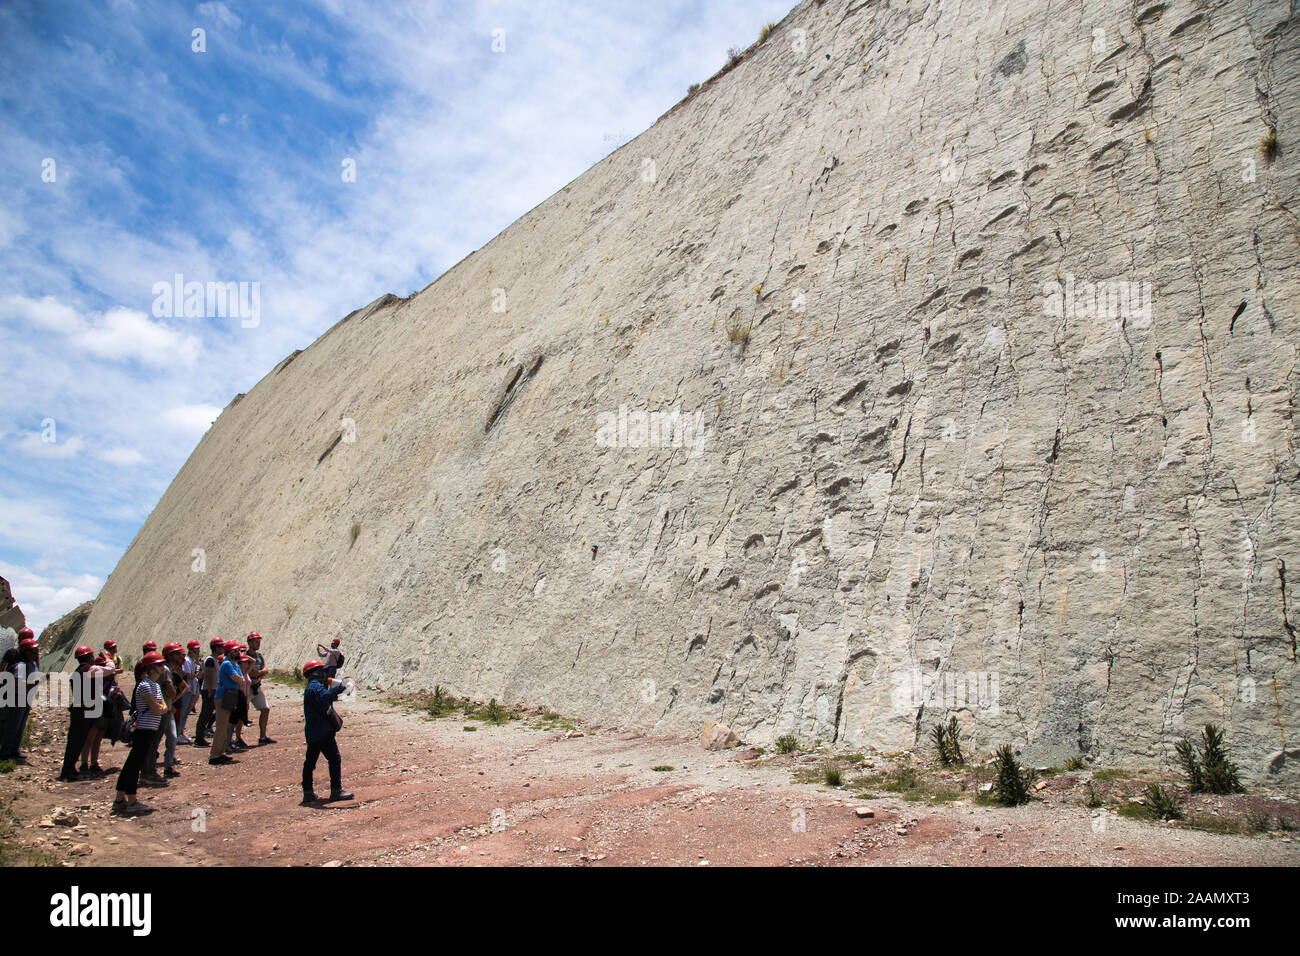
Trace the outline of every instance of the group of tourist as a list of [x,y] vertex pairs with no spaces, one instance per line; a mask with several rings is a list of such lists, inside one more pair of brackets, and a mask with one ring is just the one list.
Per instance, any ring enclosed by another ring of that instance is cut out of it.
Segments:
[[[246,750],[245,728],[251,727],[250,706],[258,712],[258,746],[277,743],[267,734],[271,707],[261,685],[270,672],[261,653],[262,635],[252,631],[244,643],[212,638],[207,656],[202,658],[200,641],[166,643],[160,651],[154,641],[144,641],[129,693],[121,683],[125,669],[115,641],[107,639],[99,653],[84,645],[75,649],[74,687],[95,687],[95,694],[74,694],[59,781],[70,782],[106,775],[98,760],[103,739],[129,744],[129,752],[117,776],[114,814],[132,816],[152,810],[136,798],[140,787],[164,788],[179,775],[178,744],[208,749],[208,763],[215,766],[237,763],[230,753]],[[324,660],[307,660],[302,670],[309,683],[303,696],[307,751],[303,771],[303,804],[318,802],[311,779],[320,754],[326,756],[331,782],[330,801],[352,799],[341,787],[341,759],[334,736],[343,724],[332,704],[349,686],[334,677],[344,658],[336,637],[328,648],[318,645]],[[38,645],[30,629],[24,629],[17,648],[5,655],[5,670],[14,674],[20,686],[30,687],[40,680]],[[19,747],[30,707],[7,707],[2,715],[0,759],[24,760]],[[186,722],[198,710],[193,740],[185,734]],[[162,772],[157,769],[161,750]]]

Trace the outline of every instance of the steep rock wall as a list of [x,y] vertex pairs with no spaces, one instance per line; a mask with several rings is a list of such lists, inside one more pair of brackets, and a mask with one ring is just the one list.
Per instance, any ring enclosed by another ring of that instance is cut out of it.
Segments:
[[[263,632],[272,663],[289,667],[336,633],[360,679],[542,704],[607,723],[686,734],[717,718],[755,742],[786,733],[854,745],[909,746],[953,712],[980,748],[1010,741],[1045,761],[1081,752],[1111,761],[1164,764],[1176,736],[1219,721],[1247,775],[1294,782],[1297,764],[1296,609],[1300,540],[1296,428],[1298,30],[1287,3],[883,3],[809,0],[738,63],[410,300],[387,296],[350,316],[229,405],[175,479],[96,600],[85,639],[156,640]],[[651,436],[639,414],[678,410],[678,431]]]

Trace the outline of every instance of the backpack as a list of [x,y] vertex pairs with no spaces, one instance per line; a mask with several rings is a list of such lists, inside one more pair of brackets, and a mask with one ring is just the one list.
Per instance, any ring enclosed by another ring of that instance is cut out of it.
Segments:
[[341,651],[338,654],[337,660],[335,666],[340,669],[344,664],[345,657]]

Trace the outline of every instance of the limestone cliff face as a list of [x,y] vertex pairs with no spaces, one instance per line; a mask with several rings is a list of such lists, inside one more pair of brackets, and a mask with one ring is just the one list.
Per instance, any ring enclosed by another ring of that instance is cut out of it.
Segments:
[[932,723],[955,713],[978,748],[1010,742],[1044,762],[1082,752],[1105,760],[1164,766],[1176,736],[1218,721],[1248,776],[1294,783],[1300,756],[1295,626],[1300,625],[1300,470],[1296,442],[1300,31],[1287,3],[946,3],[809,0],[727,71],[414,297],[376,300],[279,365],[223,412],[161,500],[98,597],[84,639],[157,640],[263,632],[272,664],[289,667],[338,634],[358,679],[544,704],[604,723],[692,735],[711,718],[758,742],[783,734],[892,748],[917,745]]

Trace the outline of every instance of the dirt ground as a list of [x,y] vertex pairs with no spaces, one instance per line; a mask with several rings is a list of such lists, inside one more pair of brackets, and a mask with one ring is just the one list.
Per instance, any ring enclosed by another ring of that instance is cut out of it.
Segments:
[[[109,816],[115,775],[69,784],[56,782],[66,716],[53,710],[41,714],[30,762],[0,777],[0,804],[14,823],[7,838],[8,862],[65,865],[593,865],[1297,865],[1300,845],[1292,833],[1225,835],[1134,819],[1077,805],[1078,776],[1050,778],[1031,804],[1010,810],[963,799],[943,803],[909,802],[892,793],[863,800],[848,789],[793,782],[797,771],[821,765],[819,756],[754,757],[752,751],[705,752],[696,741],[652,737],[598,728],[538,729],[523,721],[497,726],[456,716],[431,720],[363,693],[339,707],[347,722],[340,738],[345,786],[356,794],[351,802],[299,807],[303,745],[300,690],[267,683],[273,704],[271,734],[278,743],[245,751],[234,765],[209,767],[205,751],[181,746],[181,776],[164,789],[141,789],[140,798],[157,809],[150,815],[125,820]],[[79,818],[75,826],[48,824],[53,807],[67,808]],[[1262,801],[1280,816],[1300,817],[1295,801]],[[100,764],[120,769],[125,749],[104,747]],[[315,772],[317,792],[329,790],[323,759]]]

